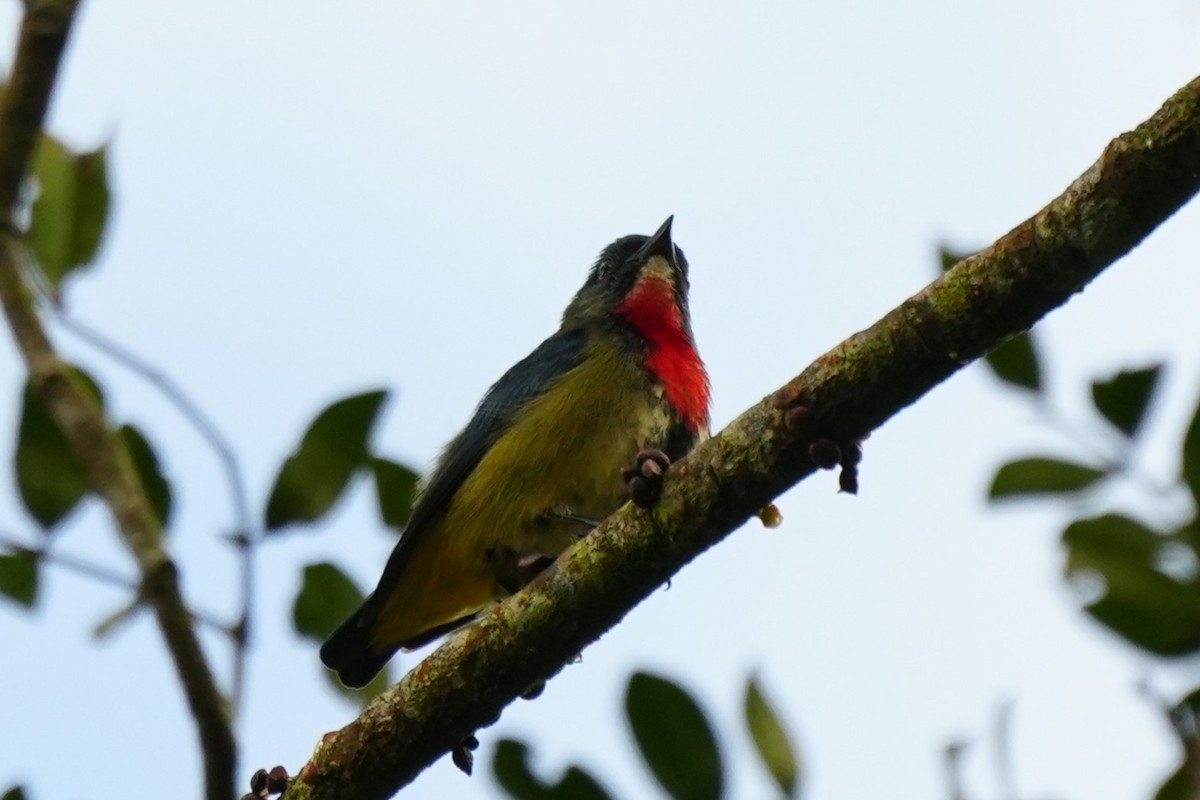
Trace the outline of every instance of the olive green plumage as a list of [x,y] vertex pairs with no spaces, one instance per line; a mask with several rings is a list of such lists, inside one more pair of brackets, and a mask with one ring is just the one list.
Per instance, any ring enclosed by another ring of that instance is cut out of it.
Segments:
[[677,459],[707,432],[708,384],[693,344],[687,312],[687,262],[670,240],[670,219],[654,237],[626,236],[606,248],[566,311],[560,329],[502,377],[487,393],[467,427],[447,446],[415,506],[412,519],[391,556],[376,590],[324,645],[321,658],[350,686],[365,685],[397,649],[415,647],[466,621],[491,602],[515,590],[546,557],[553,557],[590,530],[589,522],[605,518],[628,498],[621,474],[642,448],[657,447]]

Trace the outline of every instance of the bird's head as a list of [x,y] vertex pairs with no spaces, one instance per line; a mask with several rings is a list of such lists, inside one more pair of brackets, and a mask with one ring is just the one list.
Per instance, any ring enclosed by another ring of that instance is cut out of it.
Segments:
[[618,239],[603,250],[590,272],[586,281],[564,313],[563,328],[614,324],[648,339],[653,338],[657,329],[665,325],[691,334],[688,306],[688,263],[683,253],[673,242],[671,232],[673,217],[669,217],[652,236],[630,235]]

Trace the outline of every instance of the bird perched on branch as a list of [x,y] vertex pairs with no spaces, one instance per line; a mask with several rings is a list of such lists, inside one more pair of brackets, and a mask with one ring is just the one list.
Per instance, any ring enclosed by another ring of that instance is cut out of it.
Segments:
[[516,591],[542,567],[630,498],[643,507],[655,503],[664,470],[708,435],[710,391],[708,378],[695,346],[688,311],[688,263],[671,238],[671,217],[652,236],[626,235],[605,248],[564,313],[560,329],[509,370],[489,389],[466,428],[449,443],[429,478],[375,590],[321,648],[321,659],[349,686],[365,686],[399,648],[415,648],[468,621],[494,600]]

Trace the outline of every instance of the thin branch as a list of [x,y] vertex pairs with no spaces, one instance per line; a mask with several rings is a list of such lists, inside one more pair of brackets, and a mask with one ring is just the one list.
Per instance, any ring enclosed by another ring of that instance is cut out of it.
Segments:
[[46,305],[51,309],[59,325],[137,374],[159,391],[197,431],[217,455],[225,474],[234,511],[236,530],[228,537],[239,552],[240,590],[240,611],[238,620],[232,628],[227,626],[223,629],[232,636],[234,645],[232,678],[229,701],[231,715],[236,720],[244,692],[251,618],[254,602],[255,551],[260,541],[259,533],[253,526],[243,473],[235,452],[207,414],[166,374],[112,339],[94,329],[69,317],[58,304],[50,302]]
[[1005,699],[999,705],[996,711],[993,746],[994,750],[993,756],[1002,800],[1019,800],[1016,785],[1016,774],[1012,751],[1012,726],[1014,703],[1011,699]]
[[142,595],[153,609],[197,725],[205,762],[206,796],[209,800],[226,800],[233,796],[236,759],[235,743],[225,705],[199,643],[190,614],[181,595],[176,568],[163,546],[161,527],[138,480],[129,455],[120,444],[93,398],[83,389],[54,350],[39,319],[32,294],[20,275],[23,246],[10,219],[36,143],[77,4],[71,0],[31,0],[26,6],[11,77],[0,100],[0,264],[0,301],[15,341],[29,369],[30,378],[56,422],[79,453],[93,489],[109,507],[121,536],[138,563]]
[[[140,590],[140,584],[135,580],[118,572],[85,559],[43,546],[37,547],[24,544],[13,537],[0,531],[0,546],[10,551],[28,554],[40,562],[50,564],[90,579],[137,594]],[[207,612],[191,610],[189,612],[194,620],[228,636],[232,636],[233,632],[229,626]]]
[[24,544],[9,536],[0,532],[0,546],[12,551],[31,555],[39,561],[54,564],[83,576],[114,587],[126,589],[136,592],[138,588],[137,582],[115,571],[91,562],[42,547],[35,547]]
[[[484,614],[479,622],[456,633],[346,727],[325,737],[284,795],[291,800],[303,798],[374,800],[388,797],[478,728],[490,725],[522,691],[553,674],[693,558],[737,528],[768,501],[814,471],[806,437],[788,432],[770,398],[765,398],[671,469],[659,506],[647,513],[627,505],[563,555],[528,587]],[[1149,122],[1112,142],[1097,162],[1053,202],[984,251],[970,257],[867,330],[854,335],[815,362],[785,388],[804,393],[817,431],[841,441],[861,438],[967,364],[1060,305],[1140,241],[1200,189],[1200,77],[1178,92]]]
[[949,800],[968,800],[963,787],[962,772],[962,755],[969,745],[962,741],[954,741],[946,745],[943,752],[948,795]]
[[78,0],[45,0],[26,4],[19,35],[17,51],[5,91],[0,99],[0,218],[7,226],[19,195],[31,156],[40,136],[42,124],[61,59],[76,11]]

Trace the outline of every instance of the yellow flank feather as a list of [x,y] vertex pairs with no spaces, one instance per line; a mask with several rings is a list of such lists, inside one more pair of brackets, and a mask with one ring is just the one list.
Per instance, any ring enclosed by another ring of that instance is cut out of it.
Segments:
[[381,611],[371,637],[374,647],[390,647],[476,612],[506,593],[499,583],[500,563],[535,555],[555,556],[588,531],[583,523],[553,517],[564,514],[599,521],[620,507],[628,497],[619,471],[632,464],[639,448],[663,445],[670,421],[669,407],[649,381],[637,360],[618,350],[618,344],[601,335],[593,335],[580,365],[565,373],[514,417],[514,424],[500,436],[453,497],[444,514],[425,532]]

